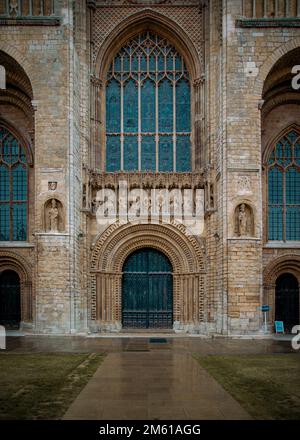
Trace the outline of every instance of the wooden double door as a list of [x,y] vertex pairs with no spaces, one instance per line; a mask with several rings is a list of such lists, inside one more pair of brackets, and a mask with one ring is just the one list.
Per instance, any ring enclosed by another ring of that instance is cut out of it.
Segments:
[[123,267],[122,296],[122,322],[123,328],[172,328],[173,324],[173,286],[172,267],[168,258],[161,252],[155,249],[149,248],[144,248],[134,252],[128,257]]

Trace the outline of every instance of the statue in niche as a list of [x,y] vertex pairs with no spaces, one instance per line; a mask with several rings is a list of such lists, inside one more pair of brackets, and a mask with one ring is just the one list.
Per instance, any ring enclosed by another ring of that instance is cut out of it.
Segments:
[[248,205],[244,203],[241,203],[241,204],[237,206],[235,213],[235,231],[237,236],[242,237],[249,236],[253,236],[254,234],[254,226],[252,208]]
[[245,208],[245,204],[241,204],[239,207],[239,213],[238,217],[239,221],[239,235],[242,236],[247,235],[247,225],[248,221],[247,220],[247,216]]
[[63,208],[61,202],[54,198],[52,198],[46,202],[44,212],[44,225],[46,231],[49,232],[60,232],[64,230]]
[[51,207],[48,214],[49,216],[49,227],[51,232],[58,232],[59,213],[57,206],[57,203],[55,199],[52,199],[51,202]]

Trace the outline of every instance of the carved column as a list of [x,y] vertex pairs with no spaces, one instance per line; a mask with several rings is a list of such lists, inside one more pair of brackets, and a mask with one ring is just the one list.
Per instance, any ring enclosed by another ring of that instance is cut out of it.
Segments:
[[90,136],[90,141],[91,145],[90,152],[90,165],[92,169],[100,168],[101,161],[100,140],[100,135],[101,117],[100,119],[101,111],[101,93],[102,83],[100,79],[93,75],[91,78],[91,94],[90,125],[91,129]]
[[195,165],[196,169],[203,167],[205,162],[204,152],[205,130],[204,131],[205,125],[205,87],[205,79],[203,74],[200,78],[195,79],[193,86],[194,86],[195,106],[194,140],[195,152]]

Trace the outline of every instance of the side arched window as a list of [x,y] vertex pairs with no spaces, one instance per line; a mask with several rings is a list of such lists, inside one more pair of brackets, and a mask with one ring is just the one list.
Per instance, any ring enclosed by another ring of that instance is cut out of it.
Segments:
[[268,240],[288,241],[300,240],[300,135],[294,130],[290,130],[287,134],[282,137],[274,146],[268,158]]
[[0,241],[23,241],[27,240],[27,222],[28,200],[28,163],[24,147],[16,137],[8,130],[4,127],[0,126]]

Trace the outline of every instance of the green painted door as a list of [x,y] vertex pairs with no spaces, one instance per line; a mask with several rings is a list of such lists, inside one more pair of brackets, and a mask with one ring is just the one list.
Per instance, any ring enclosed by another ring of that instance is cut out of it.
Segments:
[[0,324],[8,328],[18,328],[21,320],[20,290],[20,280],[18,275],[15,271],[7,270],[0,273]]
[[154,249],[149,248],[145,248],[135,252],[129,256],[125,262],[123,269],[122,308],[122,323],[124,328],[172,328],[173,322],[173,292],[172,267],[167,257],[162,253]]

